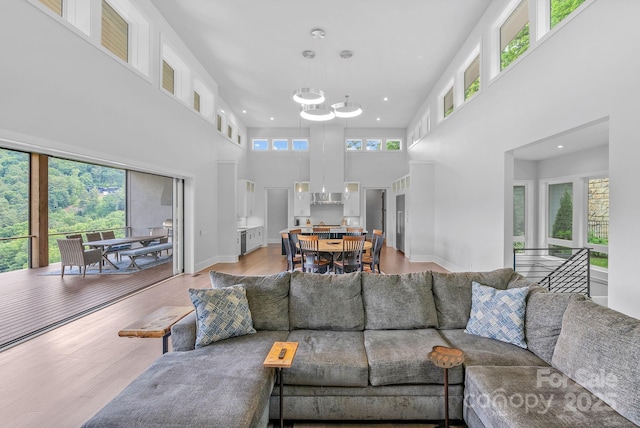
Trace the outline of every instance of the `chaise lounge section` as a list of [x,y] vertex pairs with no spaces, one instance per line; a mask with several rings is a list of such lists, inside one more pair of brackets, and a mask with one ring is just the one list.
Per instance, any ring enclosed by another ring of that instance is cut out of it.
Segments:
[[[261,276],[239,276],[210,271],[211,295],[239,290],[245,293],[252,328],[240,334],[202,346],[203,314],[199,309],[172,327],[173,352],[164,355],[83,426],[194,426],[265,427],[270,419],[279,419],[279,398],[273,369],[264,368],[262,363],[274,341],[295,341],[300,343],[292,368],[285,370],[284,417],[293,420],[439,420],[444,418],[443,370],[430,363],[426,354],[435,346],[454,346],[465,351],[465,364],[449,370],[449,392],[450,414],[453,419],[464,419],[469,427],[517,426],[636,426],[640,421],[640,358],[640,321],[599,306],[581,295],[548,293],[507,268],[490,272],[442,273],[422,272],[399,275],[360,273],[329,275],[295,272]],[[464,331],[484,321],[478,315],[479,300],[484,298],[478,289],[502,300],[524,295],[521,325],[524,342],[518,345]]]

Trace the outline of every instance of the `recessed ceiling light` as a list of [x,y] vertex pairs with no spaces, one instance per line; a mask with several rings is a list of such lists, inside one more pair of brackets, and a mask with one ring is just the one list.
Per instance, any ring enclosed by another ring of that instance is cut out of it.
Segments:
[[558,145],[557,148],[559,149],[561,149],[565,146],[561,145]]
[[242,111],[243,114],[246,114],[247,111],[244,109]]
[[378,118],[375,119],[378,121],[380,121],[382,119],[378,117]]
[[219,110],[222,111],[220,112],[224,114],[225,112],[223,109]]
[[270,120],[273,121],[274,119],[274,117],[270,117]]
[[388,97],[384,97],[383,99],[384,101],[388,101]]

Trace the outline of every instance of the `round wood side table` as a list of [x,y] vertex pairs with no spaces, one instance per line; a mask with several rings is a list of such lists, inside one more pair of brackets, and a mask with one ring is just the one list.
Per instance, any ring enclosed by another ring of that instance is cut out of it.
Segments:
[[449,414],[448,391],[448,369],[454,367],[461,365],[464,361],[464,354],[460,349],[441,346],[434,346],[428,356],[429,360],[433,362],[436,366],[444,369],[445,419],[445,428],[449,428]]

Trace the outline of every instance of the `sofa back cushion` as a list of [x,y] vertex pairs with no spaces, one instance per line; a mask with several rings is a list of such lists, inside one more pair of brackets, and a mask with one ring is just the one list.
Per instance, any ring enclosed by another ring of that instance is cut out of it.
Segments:
[[552,365],[574,380],[635,424],[640,424],[640,349],[640,320],[630,317],[608,308],[600,306],[590,300],[571,300],[564,313],[562,327],[552,359]]
[[284,272],[272,275],[248,276],[233,275],[214,271],[209,272],[212,288],[223,288],[242,283],[245,287],[247,298],[253,321],[253,325],[256,330],[289,330],[288,296],[289,294],[290,272]]
[[486,286],[490,286],[501,290],[505,290],[514,272],[510,267],[489,272],[473,272],[445,273],[433,272],[433,290],[439,329],[464,329],[468,322],[472,304],[472,282],[474,281]]
[[383,275],[368,273],[362,273],[362,291],[365,313],[365,329],[373,330],[410,329],[422,329],[432,327],[437,327],[438,320],[432,290],[432,279],[431,272],[419,272],[397,275],[391,274]]
[[291,273],[290,295],[289,302],[290,325],[292,330],[297,329],[359,331],[364,330],[364,310],[361,292],[361,276],[360,272],[337,275],[328,275],[313,273],[296,272]]
[[550,364],[558,337],[562,327],[562,321],[565,310],[570,301],[575,300],[585,300],[584,295],[575,293],[546,293],[542,287],[535,287],[530,292],[527,301],[525,320],[525,334],[527,345],[529,350],[549,364]]

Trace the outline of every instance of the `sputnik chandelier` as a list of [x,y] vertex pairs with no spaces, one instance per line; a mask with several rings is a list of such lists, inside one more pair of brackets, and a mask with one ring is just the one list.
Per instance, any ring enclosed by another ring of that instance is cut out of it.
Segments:
[[[359,104],[349,101],[349,95],[345,95],[345,101],[336,103],[329,106],[326,102],[326,98],[323,90],[309,87],[302,87],[297,89],[293,93],[293,100],[300,104],[300,116],[306,120],[317,121],[327,121],[336,117],[343,118],[353,118],[358,116],[363,112],[362,108]],[[325,35],[325,31],[319,28],[314,28],[311,32],[312,39],[324,39]],[[313,50],[306,50],[301,53],[309,62],[310,69],[310,61],[315,58],[316,54]],[[353,51],[345,50],[340,53],[340,57],[344,59],[350,59],[353,55]]]

